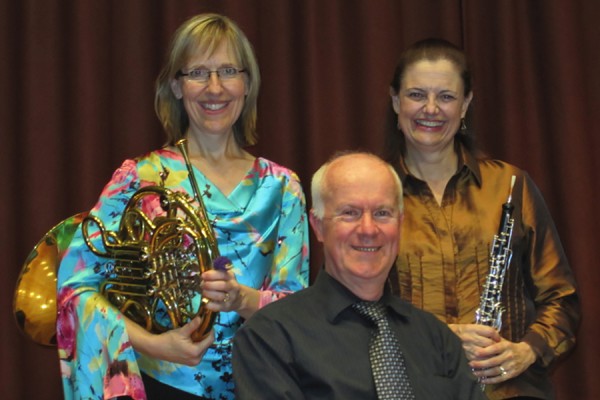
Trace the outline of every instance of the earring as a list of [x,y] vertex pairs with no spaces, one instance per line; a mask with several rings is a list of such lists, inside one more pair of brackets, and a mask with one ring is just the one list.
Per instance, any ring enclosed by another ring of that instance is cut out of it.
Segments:
[[461,132],[465,133],[467,130],[467,126],[465,120],[465,118],[461,118],[461,124],[460,128]]

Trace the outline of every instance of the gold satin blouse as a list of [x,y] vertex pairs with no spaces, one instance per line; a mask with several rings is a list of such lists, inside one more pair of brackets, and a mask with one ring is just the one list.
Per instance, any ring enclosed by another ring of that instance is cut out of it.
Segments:
[[520,376],[498,385],[488,385],[486,392],[491,399],[500,399],[517,395],[553,399],[551,384],[546,372],[554,361],[573,347],[580,313],[575,281],[551,217],[541,194],[527,173],[505,162],[487,159],[478,160],[458,145],[459,167],[445,189],[441,206],[436,201],[427,184],[411,175],[402,161],[398,171],[404,186],[404,201],[405,213],[396,268],[391,275],[392,286],[404,299],[433,314],[446,323],[474,323],[482,289],[488,274],[488,259],[493,238],[498,231],[502,206],[507,200],[510,189],[511,176],[515,174],[516,180],[512,195],[514,225],[512,237],[512,260],[504,281],[502,301],[506,309],[503,314],[502,336],[514,342],[524,341],[530,344],[538,356],[538,361]]

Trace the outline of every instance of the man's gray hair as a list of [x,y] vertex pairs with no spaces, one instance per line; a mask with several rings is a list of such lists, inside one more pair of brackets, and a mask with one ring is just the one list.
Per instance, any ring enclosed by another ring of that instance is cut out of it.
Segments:
[[324,203],[324,197],[328,191],[326,177],[328,169],[333,163],[341,158],[354,155],[363,155],[374,159],[380,162],[384,165],[389,168],[397,187],[397,193],[398,209],[401,213],[403,210],[403,194],[401,181],[397,173],[393,167],[382,159],[374,154],[369,152],[359,151],[344,151],[336,153],[314,173],[311,182],[311,191],[312,207],[311,211],[314,216],[319,219],[323,219],[325,210]]

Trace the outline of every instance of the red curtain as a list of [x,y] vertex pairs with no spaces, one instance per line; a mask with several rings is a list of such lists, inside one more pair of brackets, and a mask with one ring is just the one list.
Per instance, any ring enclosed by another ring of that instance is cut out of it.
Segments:
[[[553,215],[579,284],[584,316],[576,349],[554,372],[559,399],[600,399],[600,387],[594,383],[600,359],[598,304],[599,271],[593,267],[597,259],[595,231],[600,222],[594,199],[599,198],[598,159],[600,136],[595,131],[600,95],[600,3],[594,0],[418,0],[177,0],[78,0],[0,1],[0,133],[4,149],[0,158],[2,182],[0,248],[3,259],[0,305],[4,329],[0,330],[0,386],[5,399],[58,399],[61,393],[56,350],[38,347],[20,334],[12,318],[13,288],[27,254],[48,229],[65,217],[92,206],[105,182],[122,160],[160,146],[165,139],[153,110],[153,86],[173,30],[192,14],[210,11],[226,14],[238,22],[255,47],[263,79],[259,104],[259,143],[252,151],[298,171],[308,196],[311,173],[336,150],[357,148],[379,152],[382,144],[383,118],[388,101],[388,85],[399,50],[416,40],[439,35],[464,47],[470,57],[476,82],[472,122],[482,147],[490,154],[526,169],[540,186]],[[314,272],[320,267],[322,256],[316,244],[311,263]]]

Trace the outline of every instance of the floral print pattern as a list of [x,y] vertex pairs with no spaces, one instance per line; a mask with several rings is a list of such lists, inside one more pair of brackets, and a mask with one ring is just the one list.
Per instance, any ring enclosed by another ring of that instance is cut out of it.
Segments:
[[[136,400],[146,399],[140,371],[164,383],[207,399],[234,399],[231,361],[231,338],[243,322],[236,312],[219,312],[214,327],[216,340],[199,365],[192,367],[149,358],[132,349],[121,313],[100,293],[100,285],[111,274],[112,262],[91,252],[78,229],[61,263],[58,278],[58,303],[57,336],[65,399],[107,399],[119,396],[130,396]],[[195,175],[222,255],[231,259],[237,280],[242,284],[261,290],[261,306],[308,286],[308,227],[304,194],[295,173],[268,160],[257,157],[252,168],[229,196],[225,196],[197,169]],[[161,149],[132,160],[127,160],[115,172],[90,213],[100,219],[108,231],[118,231],[121,216],[131,197],[139,188],[155,185],[186,193],[193,197],[185,163],[180,154],[168,149]],[[164,212],[157,201],[148,201],[141,206],[152,219]],[[90,232],[91,241],[101,249],[102,242],[97,232]]]

